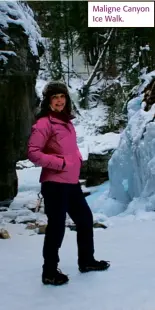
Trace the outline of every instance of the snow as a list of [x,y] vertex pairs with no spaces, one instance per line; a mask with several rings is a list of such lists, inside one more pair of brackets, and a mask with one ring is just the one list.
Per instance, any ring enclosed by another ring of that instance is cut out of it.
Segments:
[[41,32],[39,27],[35,20],[34,21],[34,16],[33,12],[28,5],[18,1],[0,1],[0,14],[1,36],[3,40],[6,44],[11,43],[13,47],[13,42],[11,42],[11,39],[5,33],[5,29],[9,28],[9,24],[11,24],[20,25],[23,29],[24,33],[28,36],[28,40],[31,53],[35,56],[38,56],[38,45],[42,44]]
[[4,61],[2,62],[6,65],[8,61],[8,58],[3,55],[0,55],[0,61]]
[[[75,128],[77,135],[77,140],[79,148],[82,154],[84,160],[87,160],[88,158],[89,153],[98,154],[103,154],[110,150],[115,150],[118,146],[120,138],[120,134],[117,134],[112,132],[104,134],[97,134],[96,131],[96,122],[99,125],[103,120],[103,118],[99,112],[100,108],[97,114],[94,113],[93,115],[94,109],[91,109],[87,119],[87,122],[83,120],[83,121],[78,123],[77,125],[75,122]],[[90,116],[90,122],[88,122],[89,118]]]
[[[95,251],[95,257],[98,259],[106,259],[111,261],[111,266],[108,271],[85,274],[80,274],[77,267],[77,258],[76,233],[67,228],[63,244],[59,254],[61,258],[59,267],[69,275],[70,280],[68,284],[62,287],[44,287],[41,282],[43,235],[38,235],[36,230],[31,230],[25,229],[26,225],[19,223],[24,219],[28,217],[32,220],[31,215],[40,219],[40,223],[46,223],[44,214],[33,213],[25,207],[34,204],[41,186],[38,181],[40,172],[40,168],[36,167],[30,167],[28,163],[26,168],[17,171],[19,182],[19,193],[10,207],[8,211],[0,212],[1,222],[0,226],[8,230],[11,238],[6,240],[0,240],[1,255],[0,256],[0,289],[1,293],[0,302],[0,308],[7,310],[11,307],[17,310],[21,309],[25,310],[30,309],[39,310],[43,310],[51,304],[53,309],[74,310],[82,309],[85,310],[90,309],[105,310],[154,310],[155,297],[154,296],[155,275],[154,266],[154,259],[155,251],[152,245],[155,241],[154,227],[155,216],[154,212],[147,213],[142,210],[135,214],[127,214],[121,217],[118,202],[113,199],[109,203],[105,213],[104,204],[108,196],[109,182],[103,184],[92,188],[93,194],[86,198],[93,212],[94,220],[102,221],[109,227],[105,230],[101,229],[94,229]],[[5,218],[9,215],[18,224],[10,224],[8,219]],[[25,161],[22,166],[26,166]]]
[[36,92],[38,96],[38,97],[42,99],[42,92],[47,82],[48,81],[39,78],[38,80],[37,78],[36,85],[35,89],[36,87]]
[[17,56],[17,54],[15,52],[11,51],[0,50],[1,53],[4,54],[12,56]]
[[77,134],[77,139],[80,151],[82,155],[84,160],[87,160],[90,153],[95,154],[105,154],[109,151],[114,150],[118,147],[120,139],[120,134],[112,133],[114,132],[107,133],[103,135],[86,135],[83,137],[82,138],[82,133],[85,132],[86,127],[84,128],[82,127],[85,127],[81,125],[76,127],[75,127]]
[[136,89],[137,95],[141,95],[141,94],[144,90],[147,85],[153,80],[151,79],[155,77],[155,70],[153,71],[152,71],[149,73],[145,73],[140,76],[140,84],[137,90]]
[[90,151],[90,153],[98,154],[102,154],[110,150],[112,150],[117,149],[120,139],[120,134],[117,134],[115,133],[110,132],[103,135],[97,135],[95,140],[96,144],[96,146],[93,145],[95,144],[90,145],[89,149]]
[[154,262],[155,250],[153,245],[155,242],[154,225],[154,221],[139,221],[130,217],[125,219],[116,218],[112,226],[105,230],[96,229],[94,233],[96,256],[99,259],[103,258],[111,261],[111,266],[108,271],[102,272],[91,272],[87,274],[80,274],[77,268],[77,264],[76,233],[67,229],[62,247],[60,251],[61,262],[59,266],[64,272],[68,274],[70,279],[69,283],[61,287],[45,286],[41,283],[42,250],[43,236],[24,229],[23,225],[7,225],[11,238],[7,240],[0,240],[1,253],[0,258],[0,288],[1,292],[0,303],[0,308],[4,310],[12,308],[17,310],[26,309],[42,310],[52,305],[52,309],[75,310],[95,310],[135,310],[139,309],[144,310],[154,310],[155,298],[154,290],[155,282],[155,275]]
[[6,65],[8,61],[8,56],[17,56],[17,54],[16,53],[12,51],[8,51],[0,50],[0,61],[4,61],[2,62]]
[[145,50],[150,51],[150,46],[148,44],[145,46],[144,47],[140,46],[140,50]]
[[34,166],[34,164],[28,160],[22,160],[24,161],[19,161],[16,163],[16,167],[17,169],[30,168]]
[[[131,70],[130,68],[129,72],[130,74],[133,70],[139,66],[139,62],[136,62],[136,63],[132,65]],[[141,56],[141,53],[140,55],[141,52],[139,52],[139,56]]]

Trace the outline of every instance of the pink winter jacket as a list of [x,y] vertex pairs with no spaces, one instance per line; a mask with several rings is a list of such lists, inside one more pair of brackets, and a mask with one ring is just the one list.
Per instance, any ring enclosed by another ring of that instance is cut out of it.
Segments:
[[[74,184],[78,183],[79,179],[82,157],[77,145],[76,138],[76,133],[73,125],[70,119],[68,122],[67,122],[60,118],[58,118],[54,115],[49,116],[40,118],[32,127],[32,131],[28,143],[28,157],[31,162],[38,166],[42,167],[40,178],[40,182],[51,181],[59,182],[64,183],[70,183]],[[65,167],[63,168],[64,159],[65,161]]]

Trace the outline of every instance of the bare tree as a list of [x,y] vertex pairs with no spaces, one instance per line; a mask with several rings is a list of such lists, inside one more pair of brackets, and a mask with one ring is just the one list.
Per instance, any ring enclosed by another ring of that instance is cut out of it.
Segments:
[[103,45],[103,49],[98,59],[90,76],[86,82],[85,82],[83,86],[80,90],[80,102],[83,107],[87,106],[87,99],[89,91],[90,85],[91,87],[92,82],[96,75],[101,62],[106,53],[109,43],[112,38],[112,36],[114,33],[115,29],[113,28],[111,28],[111,29],[108,36],[106,41],[105,41]]

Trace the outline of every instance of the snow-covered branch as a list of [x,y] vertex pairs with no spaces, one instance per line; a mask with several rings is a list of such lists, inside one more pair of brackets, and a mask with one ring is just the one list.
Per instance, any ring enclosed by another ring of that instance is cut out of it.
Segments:
[[99,66],[102,59],[102,58],[106,52],[108,45],[113,33],[114,33],[114,29],[113,27],[110,31],[110,32],[107,39],[104,43],[103,45],[103,49],[99,57],[89,78],[85,83],[85,87],[88,87],[88,89],[91,84],[96,74],[96,72]]

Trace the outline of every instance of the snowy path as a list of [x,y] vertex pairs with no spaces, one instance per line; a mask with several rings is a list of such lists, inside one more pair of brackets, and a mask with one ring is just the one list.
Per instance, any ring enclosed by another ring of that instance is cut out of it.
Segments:
[[43,310],[48,308],[55,310],[133,310],[155,310],[155,225],[154,221],[140,221],[130,217],[124,219],[114,218],[113,225],[106,230],[95,230],[96,257],[111,260],[112,266],[108,271],[85,274],[79,274],[76,263],[76,233],[66,230],[65,240],[61,252],[61,262],[60,266],[64,272],[68,273],[70,277],[70,283],[61,287],[47,287],[42,285],[40,279],[42,259],[41,254],[42,249],[43,235],[29,235],[30,231],[25,230],[19,225],[10,225],[9,230],[12,236],[10,240],[0,240],[0,246],[1,250],[0,259],[0,309],[5,310],[13,309],[20,310]]

